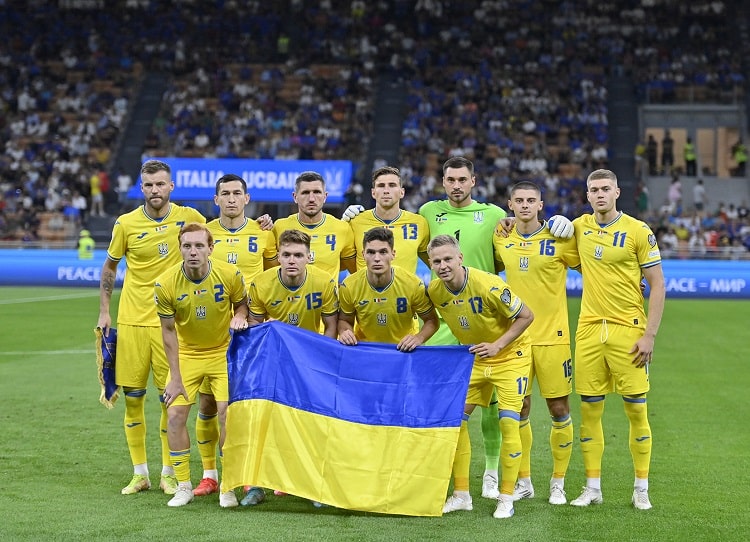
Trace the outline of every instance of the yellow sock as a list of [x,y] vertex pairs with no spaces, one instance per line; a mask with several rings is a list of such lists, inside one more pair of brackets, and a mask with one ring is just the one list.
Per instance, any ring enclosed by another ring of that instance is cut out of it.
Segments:
[[220,431],[219,430],[218,414],[208,415],[199,412],[196,418],[196,434],[197,446],[201,459],[204,470],[216,470],[216,454]]
[[190,483],[190,450],[189,448],[185,450],[171,450],[170,453],[171,462],[175,472],[178,482],[182,483],[186,482]]
[[629,434],[629,444],[635,471],[636,478],[647,479],[649,474],[650,462],[652,446],[652,436],[650,427],[647,416],[647,405],[645,396],[638,397],[623,397],[625,412],[629,420],[630,429]]
[[124,426],[126,439],[132,462],[133,465],[147,464],[146,441],[145,396],[146,394],[146,389],[129,389],[125,394],[125,407]]
[[161,409],[160,418],[160,431],[161,453],[163,467],[171,467],[172,463],[170,453],[167,431],[168,418],[167,409],[164,403],[162,396],[160,392],[160,405]]
[[522,457],[522,444],[519,429],[519,413],[508,410],[501,410],[499,413],[499,426],[502,437],[502,442],[500,454],[501,479],[500,486],[500,494],[512,495],[518,475]]
[[522,455],[518,474],[518,478],[531,478],[531,451],[533,443],[533,437],[530,420],[528,417],[519,421],[519,431],[522,448]]
[[572,447],[574,436],[574,430],[572,420],[569,414],[562,418],[558,418],[552,417],[552,423],[549,440],[553,458],[553,478],[564,478],[567,471],[572,453]]
[[453,465],[454,485],[454,491],[469,491],[469,476],[471,457],[471,446],[468,427],[468,422],[469,416],[464,413],[464,418],[461,424],[460,429],[456,452]]
[[595,396],[582,400],[581,407],[581,415],[580,440],[585,472],[587,478],[601,478],[601,464],[604,447],[604,438],[602,424],[601,420],[604,408],[604,396]]

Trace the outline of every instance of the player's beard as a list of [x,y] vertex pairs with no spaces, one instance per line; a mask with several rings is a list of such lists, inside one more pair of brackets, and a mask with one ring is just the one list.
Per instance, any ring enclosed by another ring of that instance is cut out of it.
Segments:
[[449,193],[448,197],[457,207],[465,205],[467,201],[471,198],[471,192],[463,192],[459,193]]
[[304,207],[300,210],[302,215],[303,215],[309,219],[313,219],[319,216],[322,211],[322,207],[315,210],[311,209],[313,208]]
[[147,208],[153,212],[157,213],[169,204],[169,197],[158,196],[154,196],[148,198],[146,202]]

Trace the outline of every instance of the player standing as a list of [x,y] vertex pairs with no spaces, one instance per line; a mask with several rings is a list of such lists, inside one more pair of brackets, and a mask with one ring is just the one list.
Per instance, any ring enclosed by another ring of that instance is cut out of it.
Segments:
[[[635,474],[632,502],[636,509],[646,510],[652,507],[648,493],[648,478],[653,437],[647,415],[646,395],[649,390],[649,366],[652,361],[655,338],[661,322],[665,300],[665,285],[659,249],[654,234],[646,224],[616,209],[616,202],[620,194],[616,175],[610,170],[600,169],[592,172],[587,179],[587,197],[593,209],[593,213],[582,216],[573,221],[583,277],[583,292],[576,336],[575,369],[575,391],[582,396],[580,438],[587,483],[581,495],[569,504],[582,507],[603,502],[601,487],[601,464],[604,448],[602,420],[605,396],[613,391],[621,395],[630,426],[629,443]],[[645,313],[640,283],[643,276],[650,286],[648,318]]]
[[[228,401],[228,373],[226,355],[230,340],[229,330],[246,329],[248,312],[246,287],[240,270],[234,265],[209,259],[214,245],[212,236],[204,224],[191,223],[184,226],[179,235],[183,263],[169,269],[157,279],[154,288],[154,297],[161,324],[164,347],[169,365],[169,380],[164,391],[164,402],[168,410],[168,435],[171,458],[179,486],[167,506],[180,507],[192,502],[193,494],[190,478],[190,443],[186,423],[191,406],[195,401],[200,385],[206,380],[217,405],[220,430],[220,448],[224,441],[226,416]],[[220,492],[220,507],[236,507],[239,501],[231,488]]]
[[[273,224],[269,215],[263,215],[255,221],[245,216],[245,209],[250,200],[245,179],[235,174],[226,174],[216,180],[214,202],[219,208],[219,217],[206,225],[214,240],[214,247],[212,255],[214,259],[236,265],[242,273],[247,286],[253,277],[264,270],[278,264],[276,253],[275,238],[270,230]],[[219,491],[218,472],[216,465],[216,454],[220,433],[216,403],[207,382],[200,387],[199,411],[196,417],[196,439],[204,470],[201,481],[193,491],[194,496],[205,496]],[[245,502],[243,498],[243,504],[258,504]]]
[[[107,335],[111,324],[110,307],[118,263],[125,258],[127,269],[118,306],[118,347],[116,369],[116,383],[123,388],[125,399],[124,429],[134,473],[130,483],[122,489],[121,494],[132,494],[151,488],[146,451],[145,399],[149,373],[153,371],[153,382],[161,395],[166,383],[168,365],[163,346],[159,320],[153,301],[153,285],[159,274],[180,261],[178,237],[181,226],[190,222],[204,223],[205,219],[196,210],[170,203],[170,195],[174,188],[169,165],[158,160],[148,160],[141,167],[141,189],[145,198],[144,205],[118,217],[113,228],[111,240],[101,272],[100,291],[100,306],[97,326]],[[162,459],[160,487],[166,494],[175,494],[177,483],[170,458],[167,437],[167,411],[162,401],[161,407],[160,428]]]
[[506,239],[496,234],[494,241],[495,257],[505,270],[507,282],[532,310],[536,318],[528,330],[531,340],[531,366],[529,374],[529,384],[520,415],[520,432],[523,452],[514,499],[533,498],[534,490],[531,480],[531,464],[530,455],[533,439],[529,417],[533,380],[537,379],[541,395],[545,398],[552,422],[549,438],[553,459],[553,472],[550,484],[549,503],[554,504],[566,504],[564,480],[571,456],[574,430],[570,415],[569,396],[572,390],[572,367],[566,289],[567,269],[580,267],[575,239],[562,239],[552,236],[546,224],[538,219],[543,206],[540,188],[532,182],[522,181],[511,187],[508,205],[515,217],[515,227]]
[[462,265],[463,258],[457,240],[450,235],[439,235],[430,242],[428,251],[432,269],[439,279],[431,281],[428,290],[429,297],[440,311],[446,324],[461,344],[470,345],[469,351],[475,355],[453,468],[454,492],[445,503],[443,513],[473,509],[469,486],[471,447],[468,429],[468,418],[478,404],[486,407],[495,393],[498,401],[499,428],[502,435],[500,454],[501,477],[498,504],[493,516],[497,518],[508,518],[514,515],[513,491],[521,459],[522,449],[519,431],[520,412],[528,384],[530,361],[530,340],[526,330],[533,320],[533,314],[499,276]]

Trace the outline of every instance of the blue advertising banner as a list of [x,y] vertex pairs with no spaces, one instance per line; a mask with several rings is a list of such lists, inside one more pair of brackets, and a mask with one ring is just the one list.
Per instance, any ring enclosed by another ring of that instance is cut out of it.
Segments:
[[[337,160],[274,160],[160,157],[155,159],[166,162],[172,168],[172,176],[175,186],[172,199],[176,201],[201,200],[213,200],[216,180],[225,174],[231,173],[241,176],[247,183],[248,190],[253,201],[262,202],[291,202],[295,181],[299,174],[306,171],[314,171],[322,175],[326,182],[327,203],[343,203],[344,195],[351,181],[353,170],[352,162]],[[139,200],[144,196],[140,190],[140,177],[128,193],[128,197]]]
[[[92,260],[79,260],[76,250],[14,249],[1,249],[0,254],[0,285],[99,286],[101,267],[107,255],[105,250],[96,250]],[[750,299],[750,261],[700,260],[665,260],[663,264],[668,298],[717,298]],[[580,273],[569,271],[567,281],[568,295],[581,296],[582,280]],[[427,283],[430,279],[430,270],[420,261],[417,275]],[[117,270],[117,284],[121,285],[126,269],[122,263]]]
[[[0,253],[0,285],[25,286],[99,286],[102,266],[106,258],[106,250],[95,250],[93,259],[87,260],[79,260],[77,250],[9,249],[2,249]],[[119,288],[122,284],[126,270],[125,264],[121,263],[117,268],[116,284]]]

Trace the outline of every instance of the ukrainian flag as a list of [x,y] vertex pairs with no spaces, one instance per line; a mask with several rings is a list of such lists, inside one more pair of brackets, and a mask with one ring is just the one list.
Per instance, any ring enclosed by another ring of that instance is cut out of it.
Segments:
[[229,397],[226,439],[223,450],[224,460],[223,484],[227,489],[249,484],[276,489],[341,508],[401,515],[440,516],[449,482],[473,359],[466,347],[452,346],[419,347],[413,353],[401,353],[392,345],[365,343],[350,347],[315,333],[274,321],[234,334],[228,351]]

